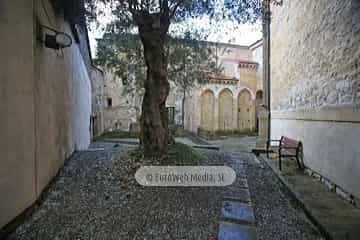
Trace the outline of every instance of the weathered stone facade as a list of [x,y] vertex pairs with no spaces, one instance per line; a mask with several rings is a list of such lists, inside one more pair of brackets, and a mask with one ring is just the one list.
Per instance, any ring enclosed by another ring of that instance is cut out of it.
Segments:
[[[224,133],[228,132],[239,131],[247,132],[256,130],[258,128],[259,110],[262,100],[262,39],[249,46],[243,46],[230,44],[207,42],[203,42],[212,52],[213,61],[223,68],[223,72],[219,74],[208,72],[202,72],[208,81],[200,84],[198,83],[191,89],[185,93],[170,80],[170,92],[166,104],[169,110],[169,122],[172,124],[183,125],[185,129],[196,133],[200,130],[204,130],[208,132],[214,132],[219,131]],[[134,86],[124,86],[122,80],[118,77],[111,73],[110,69],[105,70],[104,104],[104,124],[107,131],[118,129],[127,131],[138,125],[141,112],[142,94],[135,91],[129,93],[127,89],[134,89]]]
[[[185,94],[184,123],[182,113],[182,103],[184,94],[174,83],[170,81],[170,92],[166,104],[168,108],[173,108],[174,112],[174,124],[184,125],[185,129],[195,132],[200,128],[204,128],[208,131],[226,130],[254,130],[256,127],[256,111],[257,105],[255,99],[257,91],[262,90],[261,69],[259,71],[259,63],[254,61],[261,61],[262,55],[261,40],[249,47],[229,44],[215,43],[208,43],[209,48],[212,50],[214,56],[224,69],[223,74],[215,74],[209,73],[209,82],[202,84],[198,84],[189,92]],[[122,81],[107,70],[105,77],[104,99],[106,105],[107,99],[111,99],[112,106],[106,106],[104,111],[105,127],[108,130],[120,129],[125,130],[129,130],[131,124],[137,122],[141,113],[142,94],[139,94],[126,92],[126,88],[122,85]],[[244,113],[238,111],[242,101],[243,98],[246,104],[242,106]],[[240,96],[243,91],[247,93],[246,97]]]
[[[259,41],[250,47],[225,44],[216,44],[218,60],[224,69],[224,74],[210,74],[208,82],[197,86],[192,91],[186,98],[184,128],[193,132],[197,132],[203,130],[212,132],[217,131],[252,131],[256,129],[257,109],[256,93],[262,90],[261,75],[258,61],[262,59],[262,55],[261,41]],[[263,101],[260,98],[258,102]]]
[[282,134],[302,141],[304,148],[304,160],[306,165],[349,192],[360,198],[360,186],[358,182],[360,178],[360,154],[358,145],[360,133],[360,113],[359,109],[360,97],[360,2],[353,0],[322,0],[316,1],[307,0],[303,1],[285,1],[282,7],[272,7],[271,38],[271,107],[272,111],[271,128],[272,138],[279,138]]
[[128,89],[123,84],[122,80],[110,71],[105,71],[104,90],[104,97],[103,101],[104,105],[104,126],[106,131],[112,131],[118,129],[125,130],[129,130],[131,123],[135,123],[139,120],[141,112],[142,94],[141,92],[131,91],[129,93]]
[[91,119],[92,137],[96,137],[100,135],[104,132],[104,78],[104,74],[100,69],[93,67],[92,66],[91,72],[91,76],[92,96],[92,114]]

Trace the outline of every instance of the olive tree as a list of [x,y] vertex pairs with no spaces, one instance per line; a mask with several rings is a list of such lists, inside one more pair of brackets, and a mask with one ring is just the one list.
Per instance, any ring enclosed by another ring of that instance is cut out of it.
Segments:
[[117,34],[123,33],[131,29],[137,28],[143,48],[143,56],[146,67],[146,76],[143,84],[145,91],[142,104],[142,113],[140,123],[141,127],[140,140],[145,156],[163,157],[167,153],[168,145],[168,123],[167,112],[165,104],[169,93],[168,70],[168,57],[166,49],[168,38],[169,28],[171,24],[206,15],[211,18],[226,19],[241,22],[255,21],[261,15],[262,9],[262,0],[87,0],[87,9],[92,13],[96,13],[98,3],[101,2],[112,9],[113,17],[112,24],[109,25],[108,31]]

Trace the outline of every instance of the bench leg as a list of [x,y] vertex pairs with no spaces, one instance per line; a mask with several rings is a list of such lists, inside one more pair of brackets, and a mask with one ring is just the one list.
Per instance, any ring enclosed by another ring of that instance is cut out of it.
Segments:
[[296,159],[297,163],[300,170],[302,169],[302,167],[300,163],[299,157],[297,154]]
[[281,154],[279,154],[279,170],[281,171],[282,170],[281,159]]

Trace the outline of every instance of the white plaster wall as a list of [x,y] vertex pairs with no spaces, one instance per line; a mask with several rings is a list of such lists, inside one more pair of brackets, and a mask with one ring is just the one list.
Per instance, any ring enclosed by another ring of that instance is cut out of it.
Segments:
[[73,143],[75,147],[75,150],[83,150],[87,149],[90,143],[91,135],[90,123],[91,109],[91,84],[89,76],[81,54],[78,48],[74,47],[71,52],[72,64],[72,75],[70,80],[72,84],[71,93],[71,112],[70,116],[71,126],[71,132],[73,139]]
[[34,116],[34,82],[33,65],[28,63],[34,62],[33,51],[33,46],[34,42],[33,33],[33,1],[11,0],[0,0],[0,44],[1,48],[0,59],[0,150],[1,154],[0,161],[0,228],[2,227],[22,211],[26,209],[36,198],[35,169],[34,159],[35,155]]
[[306,166],[318,172],[325,177],[329,179],[347,191],[354,194],[355,196],[360,197],[360,149],[359,145],[360,129],[360,123],[342,122],[316,121],[300,120],[271,119],[271,139],[279,139],[283,135],[302,141],[304,152],[304,162]]

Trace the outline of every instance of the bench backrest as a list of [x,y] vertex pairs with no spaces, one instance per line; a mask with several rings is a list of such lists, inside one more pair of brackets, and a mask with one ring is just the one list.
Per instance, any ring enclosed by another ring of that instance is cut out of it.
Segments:
[[[301,143],[302,142],[289,138],[288,138],[284,136],[282,136],[281,139],[280,145],[285,147],[298,148]],[[296,154],[297,149],[288,149],[287,151],[292,153],[295,154]]]

